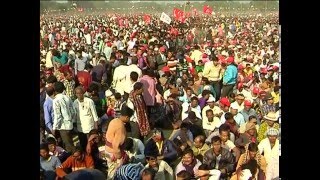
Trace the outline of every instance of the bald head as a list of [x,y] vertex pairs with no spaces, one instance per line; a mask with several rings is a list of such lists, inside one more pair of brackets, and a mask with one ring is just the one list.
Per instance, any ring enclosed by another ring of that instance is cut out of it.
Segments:
[[205,137],[202,135],[197,135],[199,136],[195,137],[194,141],[196,142],[203,143],[205,142]]

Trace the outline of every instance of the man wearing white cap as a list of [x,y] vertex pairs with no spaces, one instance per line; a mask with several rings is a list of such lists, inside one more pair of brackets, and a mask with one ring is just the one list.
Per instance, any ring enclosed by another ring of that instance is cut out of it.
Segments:
[[[230,107],[230,111],[233,116],[234,119],[239,126],[240,126],[245,123],[243,115],[240,113],[238,111],[239,106],[236,106],[238,105],[232,103]],[[225,123],[225,121],[226,121],[224,117],[221,117],[221,123]]]
[[279,134],[279,130],[274,128],[271,128],[267,130],[267,138],[264,139],[259,143],[258,148],[260,152],[260,153],[264,153],[264,157],[265,157],[267,163],[266,174],[266,180],[271,180],[279,177],[279,163],[280,149],[278,137]]

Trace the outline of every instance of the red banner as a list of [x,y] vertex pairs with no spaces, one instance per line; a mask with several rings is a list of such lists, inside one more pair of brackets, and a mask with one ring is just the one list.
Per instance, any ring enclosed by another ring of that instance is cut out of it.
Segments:
[[206,14],[207,14],[211,15],[213,11],[213,9],[208,6],[210,5],[204,5],[203,9],[203,13]]
[[174,7],[173,12],[174,19],[179,21],[183,23],[185,22],[184,12],[182,10],[175,8]]
[[143,18],[146,24],[150,24],[151,22],[151,16],[149,15],[144,15]]

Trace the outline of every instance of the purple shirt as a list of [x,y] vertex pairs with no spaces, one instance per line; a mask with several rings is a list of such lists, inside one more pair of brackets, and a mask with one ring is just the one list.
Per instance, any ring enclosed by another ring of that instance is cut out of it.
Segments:
[[202,110],[206,105],[206,101],[208,101],[206,99],[202,97],[202,98],[199,99],[199,105]]

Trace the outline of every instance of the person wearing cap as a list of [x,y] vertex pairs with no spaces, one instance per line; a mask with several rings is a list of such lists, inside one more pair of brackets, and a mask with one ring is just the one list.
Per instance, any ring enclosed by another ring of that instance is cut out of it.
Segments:
[[[230,108],[230,112],[233,116],[233,118],[238,126],[240,127],[241,125],[245,123],[243,115],[238,111],[239,106],[235,105],[236,104],[231,104]],[[225,123],[226,121],[227,120],[223,117],[221,117],[221,123]]]
[[279,166],[280,150],[280,146],[278,138],[279,134],[279,130],[275,128],[271,128],[266,131],[267,138],[265,138],[259,143],[258,148],[261,154],[262,153],[263,153],[267,163],[266,174],[266,180],[271,180],[275,178],[279,178]]
[[157,159],[159,160],[163,160],[170,164],[176,160],[178,156],[178,153],[173,142],[172,141],[165,138],[162,130],[158,129],[154,129],[152,134],[152,138],[148,140],[145,146],[145,149],[149,149],[155,145],[156,145],[157,149]]
[[217,57],[214,54],[212,57],[212,61],[205,63],[203,72],[203,76],[207,78],[210,82],[210,83],[213,87],[215,91],[216,95],[216,99],[218,99],[220,98],[221,90],[221,85],[220,87],[222,77],[224,72],[219,62]]
[[202,109],[202,119],[203,119],[207,118],[204,116],[206,111],[209,109],[211,109],[213,112],[214,117],[216,117],[220,118],[223,113],[223,112],[220,107],[215,105],[215,103],[216,99],[212,96],[210,96],[208,100],[206,102],[207,105]]
[[243,126],[239,127],[242,128],[241,131],[240,135],[238,139],[236,139],[235,144],[240,150],[242,154],[244,151],[244,146],[251,142],[257,142],[257,132],[256,123],[253,122],[257,120],[253,117],[252,116],[251,120],[252,121],[245,124],[245,128],[243,131]]
[[250,100],[245,100],[244,103],[244,109],[239,112],[243,115],[245,123],[246,121],[247,123],[250,116],[254,116],[257,117],[257,115],[256,111],[252,108],[252,104]]
[[277,124],[278,119],[275,112],[269,112],[268,114],[263,117],[264,121],[263,124],[262,122],[259,128],[258,135],[258,139],[257,137],[258,142],[262,141],[265,137],[266,139],[266,133],[270,128],[279,129],[280,126],[278,122]]
[[265,96],[264,100],[267,102],[261,107],[262,115],[266,115],[270,112],[276,112],[277,110],[275,105],[274,104],[273,96],[269,93]]
[[237,67],[234,64],[234,59],[231,55],[227,60],[227,67],[224,73],[223,78],[223,85],[222,90],[221,97],[228,97],[231,92],[232,92],[235,85],[237,81],[237,77],[238,73]]
[[212,170],[198,171],[195,173],[197,176],[201,176],[210,174],[214,174],[213,170],[219,170],[221,174],[221,178],[222,178],[226,179],[234,170],[235,163],[235,159],[231,152],[228,150],[222,147],[222,141],[220,137],[218,136],[214,136],[211,141],[212,147],[205,153],[204,157],[203,164],[207,164],[210,168]]

